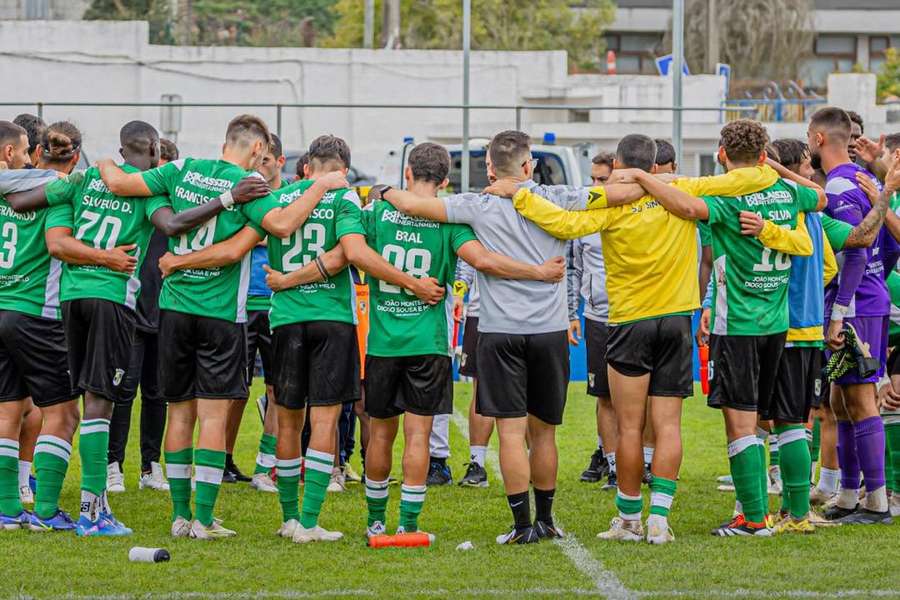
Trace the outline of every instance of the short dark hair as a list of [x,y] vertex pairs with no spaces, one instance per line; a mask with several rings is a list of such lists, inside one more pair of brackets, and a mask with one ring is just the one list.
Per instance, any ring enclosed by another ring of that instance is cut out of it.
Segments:
[[450,168],[450,155],[444,147],[436,143],[426,142],[415,146],[408,156],[408,164],[411,170],[414,180],[432,183],[439,185],[447,178]]
[[885,136],[885,146],[890,153],[894,152],[898,148],[900,148],[900,133],[893,133]]
[[769,140],[768,134],[764,126],[757,121],[749,119],[738,119],[725,125],[720,131],[720,146],[724,148],[726,156],[733,162],[740,163],[756,162],[765,150]]
[[817,129],[823,129],[827,131],[827,135],[832,141],[845,145],[849,144],[851,129],[851,120],[847,112],[840,108],[836,107],[825,107],[816,111],[812,116],[810,122],[810,128]]
[[859,125],[861,133],[864,133],[864,124],[863,119],[861,115],[855,111],[847,110],[847,114],[851,122]]
[[150,146],[156,144],[159,139],[159,135],[156,129],[151,125],[143,121],[135,120],[127,123],[120,129],[120,143],[122,147],[137,153],[146,154]]
[[269,150],[275,157],[277,159],[283,156],[283,148],[282,143],[280,139],[276,134],[272,133],[270,136],[271,140],[269,146]]
[[637,134],[629,134],[622,138],[617,146],[616,155],[618,161],[627,168],[635,168],[650,172],[655,164],[657,153],[657,146],[653,139],[645,135]]
[[670,163],[675,164],[676,158],[675,147],[668,141],[662,138],[658,138],[654,140],[657,147],[657,151],[655,161],[655,165],[665,165]]
[[592,158],[592,164],[599,165],[603,165],[609,167],[612,171],[614,165],[615,157],[615,153],[605,152],[600,152]]
[[243,145],[255,138],[262,139],[267,146],[271,140],[269,130],[265,122],[260,118],[254,115],[246,114],[242,114],[232,119],[229,123],[226,132],[226,143]]
[[525,155],[530,154],[531,138],[525,133],[513,130],[508,130],[496,134],[490,142],[488,149],[488,153],[495,172],[501,175],[512,175],[516,173],[521,165]]
[[10,121],[0,120],[0,147],[4,147],[8,145],[17,145],[20,141],[23,134],[27,136],[26,130],[22,127]]
[[309,163],[309,152],[305,152],[298,158],[295,170],[296,170],[296,175],[301,179],[305,179],[306,175],[304,172],[304,166]]
[[806,143],[798,139],[787,138],[783,138],[771,142],[777,152],[777,159],[779,163],[787,167],[800,164],[805,156],[809,154],[809,149]]
[[82,142],[81,133],[75,125],[67,121],[59,121],[48,126],[42,136],[41,146],[43,147],[42,160],[51,164],[64,164],[72,160],[81,148]]
[[172,141],[161,137],[160,142],[160,158],[167,161],[173,161],[179,159],[179,151],[176,144]]
[[351,156],[349,145],[341,138],[331,135],[321,135],[313,140],[309,147],[308,156],[310,166],[318,168],[340,164],[341,168],[349,168],[350,164]]
[[28,139],[29,146],[28,150],[29,154],[33,153],[40,144],[43,132],[46,127],[46,123],[38,116],[26,113],[17,116],[13,121],[13,123],[23,128],[26,132]]

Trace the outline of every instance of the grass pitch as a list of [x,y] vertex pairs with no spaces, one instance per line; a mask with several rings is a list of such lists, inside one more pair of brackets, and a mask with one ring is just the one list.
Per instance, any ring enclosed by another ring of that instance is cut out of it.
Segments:
[[[570,535],[565,544],[545,543],[524,547],[498,547],[493,539],[512,522],[495,466],[488,464],[491,486],[487,489],[462,489],[455,486],[429,490],[420,524],[438,537],[432,548],[370,550],[364,545],[365,502],[361,485],[351,485],[344,494],[329,494],[323,509],[323,526],[345,532],[345,540],[332,544],[296,545],[273,535],[281,521],[277,495],[258,493],[245,484],[223,486],[216,512],[239,537],[217,542],[174,540],[168,536],[170,507],[168,494],[138,490],[137,405],[126,467],[126,493],[111,498],[117,516],[136,531],[130,538],[77,539],[74,535],[0,531],[0,597],[206,598],[399,597],[539,597],[583,595],[625,597],[826,597],[836,594],[859,597],[900,597],[900,525],[819,530],[815,535],[757,539],[713,538],[708,530],[731,515],[733,496],[715,491],[715,477],[728,471],[721,416],[698,398],[685,401],[684,434],[685,457],[671,520],[677,541],[664,547],[603,542],[595,537],[614,515],[613,492],[601,492],[600,486],[577,481],[596,443],[593,400],[585,395],[582,382],[571,385],[565,423],[559,430],[560,472],[555,513]],[[261,425],[251,402],[241,430],[236,460],[246,472],[252,469]],[[130,546],[167,547],[173,560],[163,564],[129,563],[127,555]],[[451,427],[454,477],[462,476],[468,447],[458,417]],[[63,508],[77,514],[79,467],[76,451],[63,494]],[[472,387],[459,383],[454,394],[457,414],[465,416]],[[388,528],[396,527],[400,486],[392,486]],[[454,550],[462,541],[471,541],[476,549],[466,552]],[[261,393],[261,382],[255,383],[253,397]],[[399,460],[395,460],[394,476],[400,478]]]

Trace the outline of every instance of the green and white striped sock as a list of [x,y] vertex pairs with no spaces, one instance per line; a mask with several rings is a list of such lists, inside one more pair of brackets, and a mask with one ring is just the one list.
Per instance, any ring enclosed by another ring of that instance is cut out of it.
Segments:
[[0,514],[11,517],[15,517],[22,513],[23,509],[19,496],[18,473],[19,441],[6,438],[0,438]]
[[197,448],[194,454],[196,487],[196,519],[203,525],[207,527],[212,526],[214,510],[223,476],[226,459],[226,452],[219,450]]
[[71,457],[72,444],[56,436],[44,434],[38,437],[35,448],[34,462],[37,484],[35,496],[35,514],[42,519],[48,519],[54,516],[59,509],[58,502]]
[[79,435],[79,453],[81,460],[81,515],[91,521],[96,521],[101,510],[100,499],[106,489],[110,420],[106,419],[90,419],[81,421]]
[[305,476],[300,525],[307,529],[315,527],[325,498],[334,463],[334,455],[309,448],[305,458]]
[[624,494],[621,490],[617,490],[617,494],[615,500],[615,505],[619,512],[619,516],[624,520],[640,520],[642,515],[643,505],[643,498],[641,494],[634,496]]
[[418,518],[423,508],[426,495],[426,485],[414,486],[403,484],[401,488],[400,517],[400,525],[405,531],[409,533],[418,531]]
[[372,526],[377,520],[386,525],[386,513],[389,497],[389,480],[375,481],[367,477],[365,479],[365,487],[366,499],[368,510],[368,526]]
[[673,501],[677,486],[677,481],[660,477],[654,475],[650,485],[651,493],[650,514],[659,516],[667,519],[669,515]]
[[281,458],[277,459],[276,469],[277,475],[277,484],[279,495],[279,500],[282,507],[283,515],[283,522],[300,519],[299,506],[299,487],[301,458],[299,456],[294,458]]
[[268,473],[277,464],[276,455],[276,447],[277,439],[275,435],[263,433],[260,439],[254,474]]
[[193,457],[193,448],[189,447],[180,450],[171,452],[165,451],[166,473],[170,486],[170,490],[173,506],[172,520],[181,517],[189,521],[193,518],[191,508],[191,480]]

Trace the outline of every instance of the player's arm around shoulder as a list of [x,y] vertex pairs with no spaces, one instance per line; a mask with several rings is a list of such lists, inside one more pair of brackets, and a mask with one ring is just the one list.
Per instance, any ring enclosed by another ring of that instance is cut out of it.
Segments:
[[709,203],[703,199],[691,195],[683,191],[676,186],[670,185],[662,181],[651,174],[638,169],[631,170],[635,179],[642,187],[671,213],[682,219],[689,220],[709,220],[711,211]]
[[[379,188],[375,193],[375,199],[381,199],[388,200],[398,210],[407,215],[444,223],[451,222],[467,222],[467,221],[450,217],[450,211],[451,202],[455,204],[460,202],[460,198],[467,194],[459,194],[443,199],[435,197],[423,197],[404,190],[400,190],[387,186],[376,186],[372,189]],[[373,199],[372,191],[368,198]]]
[[[326,193],[349,188],[344,171],[333,171],[315,179],[302,195],[286,205],[282,205],[274,196],[267,198],[249,208],[251,219],[257,222],[268,232],[277,237],[282,238],[288,237],[300,228],[310,216]],[[288,190],[281,189],[278,193],[285,194]],[[292,186],[296,186],[302,182],[297,182]]]
[[71,204],[61,204],[51,208],[45,224],[45,240],[49,254],[60,261],[73,265],[91,265],[102,266],[114,271],[133,275],[137,262],[137,258],[131,254],[136,248],[135,244],[122,245],[109,249],[96,248],[77,239],[73,235],[74,221],[74,210]]
[[253,226],[245,226],[233,236],[225,240],[198,251],[178,255],[168,252],[160,258],[159,265],[162,275],[166,277],[179,270],[222,267],[238,262],[262,240],[262,236]]
[[549,283],[559,283],[565,275],[566,269],[566,262],[564,257],[554,257],[540,265],[531,265],[488,250],[477,239],[466,242],[457,249],[457,255],[477,270],[498,278],[543,281]]
[[542,189],[538,187],[518,187],[514,190],[505,188],[498,182],[487,188],[484,192],[498,196],[511,198],[513,206],[522,217],[532,222],[549,234],[559,239],[567,240],[576,239],[603,229],[608,216],[608,210],[601,208],[589,210],[571,211],[564,209],[541,195]]
[[175,165],[180,161],[174,161],[163,166],[144,172],[127,173],[123,170],[111,159],[101,159],[97,163],[100,175],[110,192],[120,197],[147,197],[167,191],[166,181],[170,171],[180,170],[180,165]]
[[754,235],[764,246],[773,250],[796,256],[810,256],[814,252],[813,244],[806,225],[805,212],[798,213],[796,228],[782,227],[768,220],[764,220],[755,213],[742,211],[739,217],[741,221],[742,231],[745,235]]

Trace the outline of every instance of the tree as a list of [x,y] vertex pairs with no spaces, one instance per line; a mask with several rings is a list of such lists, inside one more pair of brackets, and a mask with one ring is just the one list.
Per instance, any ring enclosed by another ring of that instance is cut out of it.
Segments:
[[877,76],[877,83],[878,97],[880,101],[884,101],[890,98],[900,98],[900,52],[895,48],[890,48],[886,50],[886,59],[881,68]]
[[93,0],[83,17],[86,20],[145,20],[149,22],[150,32],[150,42],[160,44],[172,44],[174,39],[170,28],[169,9],[169,0]]
[[[582,69],[598,70],[605,47],[603,31],[615,18],[615,7],[611,0],[587,0],[578,4],[583,8],[573,9],[571,0],[537,0],[518,6],[505,0],[477,0],[472,3],[472,48],[479,50],[567,50],[570,64]],[[425,49],[459,49],[461,45],[462,23],[462,2],[458,0],[401,0],[401,47]],[[361,47],[363,43],[364,2],[358,0],[338,0],[336,10],[339,15],[334,34],[324,45],[332,47]],[[381,21],[375,18],[375,39],[380,39]],[[375,15],[381,15],[382,0],[375,0]]]
[[[716,20],[719,42],[719,60],[730,65],[737,78],[795,79],[799,77],[801,66],[812,50],[813,36],[812,18],[813,10],[812,0],[743,0],[739,2],[716,0]],[[708,29],[707,14],[709,0],[688,0],[685,15],[685,57],[693,72],[702,72],[707,52]]]

